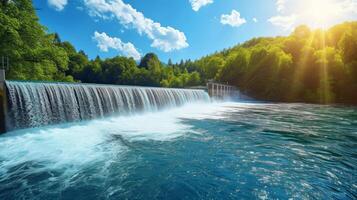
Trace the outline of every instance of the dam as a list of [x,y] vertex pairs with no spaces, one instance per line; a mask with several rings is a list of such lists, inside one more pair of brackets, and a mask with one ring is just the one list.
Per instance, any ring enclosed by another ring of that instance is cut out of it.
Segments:
[[147,87],[124,86],[92,84],[60,83],[27,82],[13,81],[6,81],[5,84],[6,97],[7,101],[4,107],[6,122],[5,127],[7,131],[18,129],[37,127],[54,124],[87,120],[116,115],[129,115],[140,112],[153,112],[167,108],[171,108],[181,106],[187,103],[202,102],[208,102],[210,99],[208,94],[204,90],[174,89]]
[[[211,92],[219,96],[210,96],[206,89],[175,89],[89,84],[6,81],[2,86],[6,106],[6,134],[0,134],[0,199],[72,199],[77,196],[81,199],[173,199],[177,198],[188,199],[239,199],[243,197],[250,199],[258,199],[265,196],[274,199],[287,199],[292,196],[309,199],[315,197],[331,199],[355,199],[356,193],[354,189],[355,179],[354,174],[357,163],[355,146],[357,139],[356,107],[301,104],[289,104],[234,101],[215,101],[222,94],[232,92],[215,83]],[[1,122],[5,122],[2,115]]]
[[0,133],[19,129],[39,127],[70,122],[77,122],[94,119],[113,116],[125,116],[140,113],[153,112],[170,108],[175,108],[190,103],[209,102],[213,99],[223,99],[230,96],[240,96],[239,92],[235,87],[215,82],[209,81],[206,86],[198,88],[190,88],[184,89],[170,88],[148,87],[117,85],[92,84],[78,83],[44,82],[18,81],[7,81],[5,77],[5,69],[0,69]]

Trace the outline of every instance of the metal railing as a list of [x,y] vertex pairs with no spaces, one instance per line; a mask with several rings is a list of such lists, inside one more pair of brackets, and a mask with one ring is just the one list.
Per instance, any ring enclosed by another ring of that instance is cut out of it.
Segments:
[[6,114],[5,114],[7,111],[7,99],[5,89],[5,79],[6,79],[5,75],[5,71],[8,70],[9,70],[10,61],[8,57],[2,56],[0,58],[0,134],[6,132]]
[[237,91],[236,87],[227,84],[221,83],[219,83],[211,80],[207,82],[207,88],[208,92],[211,97],[222,98],[229,97],[235,95],[236,91]]
[[5,56],[1,56],[0,59],[0,69],[7,70],[9,70],[10,66],[10,61],[9,57]]

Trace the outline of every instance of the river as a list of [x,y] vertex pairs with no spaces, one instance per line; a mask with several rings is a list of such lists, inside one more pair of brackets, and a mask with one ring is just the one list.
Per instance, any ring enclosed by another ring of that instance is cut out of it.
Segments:
[[192,199],[357,199],[357,108],[345,106],[330,106],[303,104],[280,104],[223,102],[189,104],[178,108],[129,116],[123,116],[14,131],[0,136],[0,199]]

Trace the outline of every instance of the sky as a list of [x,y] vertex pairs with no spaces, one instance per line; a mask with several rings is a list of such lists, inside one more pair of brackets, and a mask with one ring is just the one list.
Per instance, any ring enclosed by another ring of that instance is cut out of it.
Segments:
[[98,55],[102,58],[110,58],[118,55],[132,57],[137,61],[148,52],[156,53],[163,62],[167,62],[170,57],[175,63],[183,59],[189,59],[194,60],[206,55],[231,47],[255,37],[268,36],[280,36],[288,35],[297,25],[306,24],[313,28],[321,28],[325,29],[335,24],[347,21],[357,20],[357,0],[33,0],[40,22],[48,28],[48,32],[52,33],[57,32],[63,41],[69,41],[79,50],[84,50],[92,60]]

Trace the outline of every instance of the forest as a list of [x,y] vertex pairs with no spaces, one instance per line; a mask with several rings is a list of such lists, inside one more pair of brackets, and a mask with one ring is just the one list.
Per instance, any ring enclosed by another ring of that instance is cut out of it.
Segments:
[[327,30],[312,30],[308,27],[303,25],[298,27],[287,37],[264,38],[255,38],[244,43],[211,55],[207,56],[195,61],[195,67],[198,71],[203,70],[201,74],[204,79],[214,79],[221,82],[227,82],[238,87],[243,92],[252,97],[264,100],[288,102],[329,103],[340,103],[357,104],[357,22],[345,22],[345,23],[337,25]]
[[7,74],[7,79],[14,80],[55,81],[150,86],[175,87],[179,88],[202,85],[209,80],[213,80],[237,86],[241,92],[256,99],[283,102],[331,103],[340,103],[357,104],[357,22],[347,22],[335,26],[327,30],[312,30],[308,27],[303,25],[296,28],[289,36],[269,38],[255,38],[243,43],[203,57],[196,60],[182,60],[178,63],[174,63],[170,60],[164,63],[153,53],[147,53],[138,64],[133,58],[118,56],[112,58],[102,59],[98,56],[94,59],[89,59],[84,50],[77,50],[69,41],[62,41],[57,33],[50,33],[40,22],[31,1],[25,0],[16,0],[10,1],[2,0],[0,4],[0,56],[7,56],[11,61],[11,67]]

